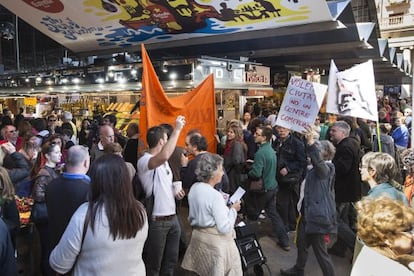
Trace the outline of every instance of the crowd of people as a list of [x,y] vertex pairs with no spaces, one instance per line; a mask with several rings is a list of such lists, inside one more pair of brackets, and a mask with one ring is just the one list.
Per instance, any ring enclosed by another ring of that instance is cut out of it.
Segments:
[[[353,256],[352,275],[390,275],[383,271],[378,271],[368,264],[372,260],[385,261],[390,268],[412,276],[414,265],[413,253],[414,153],[410,144],[411,110],[404,100],[398,101],[386,97],[379,100],[379,125],[365,120],[319,113],[314,124],[307,127],[303,133],[296,133],[287,128],[276,125],[277,110],[245,109],[241,119],[231,120],[223,133],[217,132],[217,153],[207,152],[208,138],[196,128],[182,134],[187,119],[180,114],[172,125],[166,123],[147,129],[146,146],[139,138],[138,124],[129,123],[125,137],[116,127],[116,117],[112,115],[83,120],[78,130],[70,112],[66,111],[58,116],[52,113],[46,118],[28,119],[16,116],[14,120],[5,111],[1,120],[0,163],[0,227],[8,230],[0,232],[1,258],[0,271],[17,276],[16,253],[22,228],[32,227],[31,238],[39,241],[40,252],[34,252],[41,259],[31,262],[33,271],[24,271],[28,275],[114,275],[174,275],[178,265],[196,275],[243,275],[240,255],[234,242],[236,221],[245,220],[250,222],[269,217],[277,246],[289,252],[292,245],[288,233],[296,233],[297,256],[294,265],[280,271],[281,275],[304,275],[310,245],[324,275],[336,275],[331,256]],[[241,201],[231,202],[227,199],[240,186],[248,191]],[[259,180],[263,183],[261,192],[249,190],[249,183]],[[22,202],[31,203],[31,218],[24,217]],[[188,220],[183,220],[180,211],[183,201],[188,205]],[[137,185],[142,186],[145,199],[134,198]],[[190,241],[185,234],[185,224],[192,228]],[[185,136],[185,147],[176,145],[180,136]]]

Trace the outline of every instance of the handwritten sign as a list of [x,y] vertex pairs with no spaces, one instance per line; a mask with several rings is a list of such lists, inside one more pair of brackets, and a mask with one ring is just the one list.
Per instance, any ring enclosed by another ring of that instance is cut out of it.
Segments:
[[313,125],[320,108],[327,89],[327,85],[312,82],[295,77],[292,77],[290,80],[277,118],[276,125],[291,129],[292,131],[302,132],[307,125]]

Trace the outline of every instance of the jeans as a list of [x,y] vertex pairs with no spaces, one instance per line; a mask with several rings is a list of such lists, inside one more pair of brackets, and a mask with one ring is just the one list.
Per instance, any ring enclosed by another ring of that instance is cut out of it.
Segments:
[[168,221],[150,221],[147,240],[144,249],[144,260],[146,267],[147,275],[174,275],[175,268],[178,261],[179,244],[181,229],[176,215],[174,218]]

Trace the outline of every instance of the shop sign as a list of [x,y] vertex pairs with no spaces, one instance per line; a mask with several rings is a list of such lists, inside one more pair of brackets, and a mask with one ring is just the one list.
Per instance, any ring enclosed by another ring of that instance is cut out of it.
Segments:
[[246,70],[245,79],[245,83],[247,84],[266,85],[270,85],[270,69],[269,67],[261,66],[249,66],[249,70]]
[[262,89],[258,88],[260,89],[249,89],[247,95],[248,96],[263,96],[268,97],[273,95],[273,89]]
[[25,97],[24,100],[24,105],[29,106],[36,106],[37,102],[37,98],[35,97]]

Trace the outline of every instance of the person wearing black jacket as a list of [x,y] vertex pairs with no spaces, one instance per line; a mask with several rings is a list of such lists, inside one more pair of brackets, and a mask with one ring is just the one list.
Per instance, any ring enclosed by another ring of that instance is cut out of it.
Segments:
[[2,154],[5,153],[3,161],[3,166],[8,170],[9,176],[13,184],[15,185],[23,180],[29,176],[30,170],[29,164],[21,153],[17,152],[15,147],[10,143],[1,144]]
[[89,152],[87,148],[79,145],[75,145],[68,150],[68,154],[66,162],[66,171],[57,178],[53,179],[46,187],[45,198],[48,211],[50,242],[51,249],[57,245],[67,226],[73,214],[81,204],[87,201],[90,188],[90,179],[86,174],[89,168],[90,162]]
[[14,249],[11,241],[9,232],[6,225],[2,219],[0,217],[0,271],[1,275],[17,275],[17,267],[16,260],[14,256]]
[[361,199],[361,177],[359,167],[361,154],[360,145],[356,139],[350,136],[351,127],[344,121],[336,121],[330,129],[330,139],[336,147],[336,153],[332,161],[335,166],[336,175],[335,182],[335,195],[338,223],[338,242],[328,252],[340,256],[344,256],[347,246],[353,253],[355,241],[355,232],[352,230],[355,220],[352,216],[355,212],[353,208],[353,203]]
[[279,190],[277,196],[277,208],[286,226],[288,231],[293,231],[296,227],[297,212],[296,207],[299,197],[299,188],[303,178],[304,171],[306,167],[306,160],[304,142],[292,134],[291,134],[289,129],[279,126],[276,127],[278,136],[273,144],[278,160],[277,173],[276,177],[279,185]]
[[[198,182],[197,177],[195,173],[196,168],[200,158],[203,154],[207,152],[207,141],[205,137],[201,135],[201,133],[194,131],[188,133],[185,139],[185,143],[186,145],[185,149],[187,153],[195,156],[190,162],[187,156],[182,155],[181,162],[182,167],[180,173],[183,187],[187,192],[195,182]],[[229,181],[226,173],[224,173],[221,182],[216,185],[214,189],[220,190],[224,192],[229,192]]]

